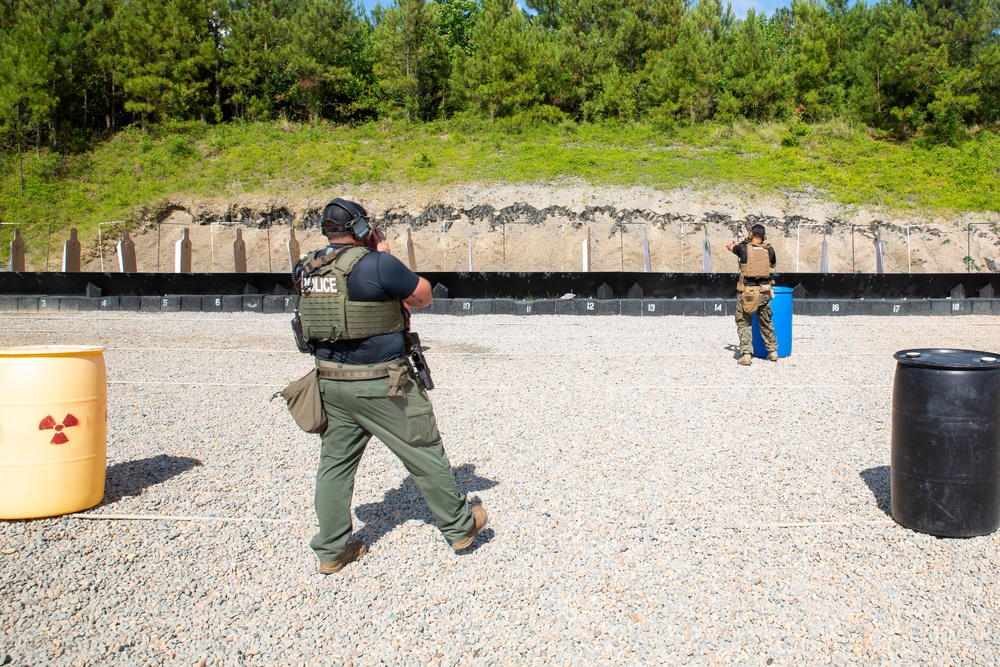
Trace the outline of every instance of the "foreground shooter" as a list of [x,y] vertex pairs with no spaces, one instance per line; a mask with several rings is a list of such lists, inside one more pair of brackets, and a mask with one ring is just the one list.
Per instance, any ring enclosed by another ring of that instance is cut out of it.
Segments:
[[456,552],[469,548],[489,519],[483,506],[470,507],[465,497],[458,492],[449,461],[443,447],[427,391],[433,387],[417,336],[409,331],[409,314],[404,304],[422,308],[432,303],[431,286],[389,253],[383,232],[369,223],[367,212],[358,204],[338,197],[325,206],[321,228],[330,245],[305,257],[293,272],[300,297],[297,320],[292,321],[302,350],[315,354],[323,409],[327,419],[322,441],[314,498],[320,528],[310,545],[320,560],[319,573],[333,574],[368,551],[365,544],[352,541],[351,502],[356,471],[369,439],[375,435],[401,460],[426,500],[442,532]]

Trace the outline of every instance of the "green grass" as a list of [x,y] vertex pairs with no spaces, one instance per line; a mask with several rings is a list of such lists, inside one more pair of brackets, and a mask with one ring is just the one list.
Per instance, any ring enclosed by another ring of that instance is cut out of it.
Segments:
[[[209,126],[192,122],[149,130],[129,129],[83,155],[25,154],[25,191],[19,189],[16,154],[0,157],[0,221],[19,223],[36,264],[46,250],[61,259],[62,229],[73,223],[85,243],[96,238],[99,223],[123,219],[133,225],[172,196],[227,198],[244,194],[299,196],[327,191],[340,184],[384,183],[443,186],[471,182],[537,182],[582,181],[596,185],[644,185],[661,189],[731,187],[741,192],[807,190],[841,203],[938,214],[996,210],[1000,201],[1000,137],[985,132],[958,147],[895,143],[874,139],[862,130],[838,122],[816,126],[744,123],[685,127],[666,132],[652,125],[596,124],[531,125],[525,122],[458,119],[418,125],[383,122],[356,127],[276,123]],[[0,227],[0,245],[10,243],[10,226]]]

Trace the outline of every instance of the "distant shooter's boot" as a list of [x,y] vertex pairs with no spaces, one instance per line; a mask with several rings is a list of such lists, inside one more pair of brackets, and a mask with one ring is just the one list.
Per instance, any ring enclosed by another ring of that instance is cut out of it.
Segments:
[[767,356],[768,361],[777,362],[778,360],[778,355],[776,351],[770,351]]
[[739,365],[747,366],[751,365],[752,357],[750,353],[743,353],[738,362]]

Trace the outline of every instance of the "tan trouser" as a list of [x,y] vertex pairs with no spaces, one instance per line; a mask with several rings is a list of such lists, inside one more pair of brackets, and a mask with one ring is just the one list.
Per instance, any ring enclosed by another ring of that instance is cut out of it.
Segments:
[[[741,354],[753,354],[752,335],[752,320],[754,312],[756,312],[762,339],[768,352],[777,351],[777,342],[773,324],[770,302],[772,294],[771,289],[763,290],[758,286],[747,286],[744,291],[739,293],[735,317]],[[746,300],[744,295],[752,290],[756,293]]]

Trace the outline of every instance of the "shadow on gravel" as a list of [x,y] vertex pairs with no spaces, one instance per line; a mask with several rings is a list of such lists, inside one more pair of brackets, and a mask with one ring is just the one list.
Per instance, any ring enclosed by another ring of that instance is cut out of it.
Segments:
[[114,464],[107,469],[104,500],[102,506],[114,503],[127,496],[138,496],[147,488],[165,481],[202,464],[199,460],[190,457],[162,455]]
[[[353,537],[370,546],[390,532],[397,526],[410,520],[416,520],[437,525],[420,491],[414,483],[412,476],[408,476],[400,487],[386,492],[382,502],[364,504],[355,508],[355,514],[366,525]],[[475,474],[475,464],[465,464],[452,469],[459,492],[469,494],[495,487],[498,482]],[[476,544],[467,551],[472,552],[483,542],[492,536],[492,531],[487,528],[477,537]],[[469,495],[470,504],[480,504],[475,496]]]
[[891,517],[890,472],[890,466],[881,466],[864,470],[859,474],[871,491],[876,500],[878,508],[884,512],[887,516]]

